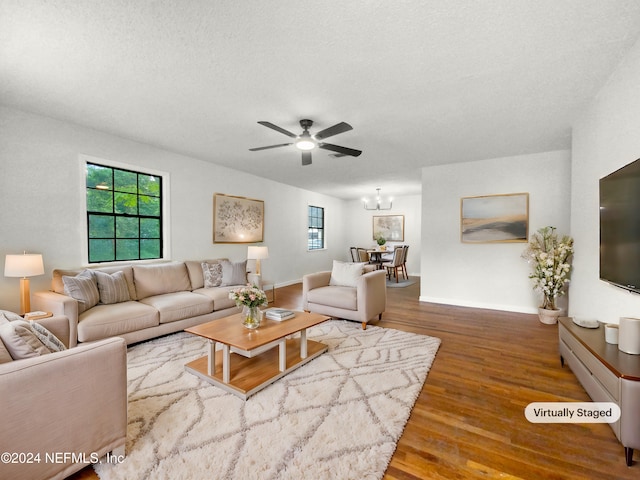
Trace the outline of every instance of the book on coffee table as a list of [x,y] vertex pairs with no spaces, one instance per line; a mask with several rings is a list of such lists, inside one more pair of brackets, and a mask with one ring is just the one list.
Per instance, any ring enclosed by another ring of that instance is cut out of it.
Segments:
[[266,318],[273,320],[281,321],[293,318],[295,317],[295,313],[290,310],[278,308],[270,308],[264,311]]

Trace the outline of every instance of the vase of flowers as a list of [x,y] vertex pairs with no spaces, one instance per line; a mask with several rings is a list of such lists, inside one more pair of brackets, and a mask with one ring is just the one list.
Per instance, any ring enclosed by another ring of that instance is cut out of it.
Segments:
[[565,287],[570,278],[571,268],[571,257],[574,251],[572,238],[568,235],[558,236],[555,227],[548,226],[540,229],[532,237],[527,248],[522,255],[532,265],[533,271],[529,276],[533,281],[533,288],[542,294],[543,302],[539,309],[539,317],[542,323],[552,324],[557,322],[557,317],[561,314],[561,310],[556,306],[556,297],[566,294]]
[[246,328],[255,329],[259,327],[262,319],[262,312],[258,306],[267,305],[267,297],[265,292],[255,285],[248,285],[241,288],[235,289],[230,292],[229,298],[235,301],[236,305],[243,308],[242,316],[243,320],[243,324]]

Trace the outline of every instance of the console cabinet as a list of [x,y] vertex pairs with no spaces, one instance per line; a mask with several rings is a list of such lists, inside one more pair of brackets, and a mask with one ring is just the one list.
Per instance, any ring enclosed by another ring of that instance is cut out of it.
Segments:
[[624,447],[626,464],[631,467],[634,449],[640,449],[640,355],[631,355],[618,350],[618,346],[606,343],[604,339],[604,329],[601,324],[596,330],[578,326],[569,317],[561,317],[559,321],[559,346],[562,366],[567,363],[593,401],[598,402],[614,402],[620,407],[621,416],[618,421],[610,425],[618,439]]

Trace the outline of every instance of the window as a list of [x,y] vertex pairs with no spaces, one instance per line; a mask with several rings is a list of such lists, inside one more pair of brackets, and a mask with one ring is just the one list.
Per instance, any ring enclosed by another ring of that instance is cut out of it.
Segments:
[[88,253],[89,263],[131,260],[156,259],[163,257],[162,176],[86,162],[86,201]]
[[325,247],[324,236],[324,208],[312,206],[308,206],[308,250],[313,250],[322,249]]

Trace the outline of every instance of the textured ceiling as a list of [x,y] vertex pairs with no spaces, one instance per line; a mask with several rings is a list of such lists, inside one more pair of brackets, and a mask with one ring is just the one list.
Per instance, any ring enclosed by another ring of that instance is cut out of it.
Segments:
[[[356,198],[374,193],[376,186],[391,195],[419,193],[422,166],[570,148],[571,124],[601,88],[640,34],[640,3],[636,0],[499,0],[316,1],[194,0],[123,1],[0,0],[0,103],[87,126],[314,191],[345,198]],[[333,158],[324,150],[314,152],[312,166],[301,167],[300,153],[292,147],[250,153],[249,148],[288,142],[289,138],[255,123],[264,119],[298,134],[302,117],[314,120],[313,132],[346,120],[355,130],[329,138],[327,142],[363,150],[361,157]]]

